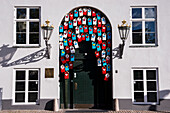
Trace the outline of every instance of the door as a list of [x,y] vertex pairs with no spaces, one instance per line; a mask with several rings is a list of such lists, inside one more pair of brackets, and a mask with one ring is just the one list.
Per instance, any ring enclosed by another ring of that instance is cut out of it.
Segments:
[[110,109],[110,107],[112,99],[111,98],[112,91],[110,81],[106,82],[104,80],[104,75],[103,77],[102,72],[101,67],[99,67],[97,66],[97,62],[94,52],[96,50],[92,50],[91,47],[91,42],[83,42],[79,45],[80,47],[77,51],[76,49],[75,58],[76,58],[73,65],[74,65],[72,76],[73,84],[72,83],[73,87],[72,89],[73,91],[73,107],[76,108],[108,108],[108,105]]
[[76,49],[75,58],[76,58],[73,65],[74,66],[73,71],[73,100],[74,108],[90,108],[94,106],[94,93],[95,87],[94,89],[95,83],[95,78],[97,75],[97,73],[95,74],[97,66],[97,64],[94,52],[91,48],[91,42],[83,42],[79,45],[80,47],[77,51]]

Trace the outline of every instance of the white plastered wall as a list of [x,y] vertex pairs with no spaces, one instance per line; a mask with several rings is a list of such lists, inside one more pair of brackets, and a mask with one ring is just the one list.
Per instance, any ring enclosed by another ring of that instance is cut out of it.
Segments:
[[[130,48],[130,37],[126,42],[123,55],[123,59],[113,59],[113,98],[123,98],[130,99],[132,98],[131,83],[131,67],[158,67],[159,71],[159,91],[170,89],[170,79],[169,74],[170,72],[169,67],[170,69],[169,50],[169,34],[170,26],[168,25],[170,18],[170,7],[169,9],[170,2],[167,0],[141,0],[143,1],[135,0],[73,0],[18,0],[2,0],[0,6],[1,13],[0,20],[0,27],[1,33],[0,48],[5,44],[9,44],[8,48],[12,48],[13,44],[13,28],[14,6],[41,6],[41,23],[44,23],[45,19],[49,19],[53,24],[55,28],[53,32],[52,36],[49,42],[52,46],[51,55],[51,59],[47,59],[45,58],[41,60],[36,62],[19,65],[5,67],[1,66],[0,69],[0,85],[3,89],[3,99],[11,99],[12,95],[13,77],[13,68],[40,68],[40,98],[44,99],[53,98],[59,98],[59,69],[59,46],[58,48],[59,39],[58,28],[62,19],[66,13],[76,7],[83,6],[90,6],[96,8],[100,10],[107,16],[111,23],[112,27],[112,41],[113,49],[117,47],[121,42],[120,38],[118,33],[117,24],[121,24],[121,22],[124,18],[130,24],[130,6],[157,6],[157,15],[158,47],[146,48]],[[11,59],[8,63],[15,61],[33,53],[42,49],[45,48],[44,41],[41,36],[41,47],[37,48],[17,48],[13,55]],[[48,67],[52,67],[55,69],[54,73],[55,77],[52,79],[45,79],[44,74],[45,68],[50,68]],[[170,98],[170,95],[166,95],[164,98]],[[5,56],[0,55],[0,59]],[[118,73],[115,73],[115,70],[118,70]],[[161,93],[159,98],[162,98]]]

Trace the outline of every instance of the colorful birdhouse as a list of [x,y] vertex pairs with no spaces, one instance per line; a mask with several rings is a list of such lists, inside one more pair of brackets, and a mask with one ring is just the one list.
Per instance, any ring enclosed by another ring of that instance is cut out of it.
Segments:
[[79,29],[80,33],[83,33],[84,31],[82,24],[81,26],[80,24]]
[[73,28],[73,24],[72,21],[69,21],[68,25],[69,23],[69,29]]
[[76,40],[76,34],[74,33],[72,33],[72,40]]
[[93,17],[93,25],[97,25],[97,18],[95,17]]
[[83,17],[82,20],[82,24],[85,25],[86,25],[86,17]]
[[77,19],[75,17],[73,20],[73,26],[77,26]]
[[92,34],[91,39],[91,41],[95,42],[96,36],[95,34]]
[[78,9],[74,10],[74,17],[78,17],[78,10],[76,10]]
[[90,37],[89,34],[87,34],[85,35],[86,41],[90,41]]
[[63,25],[60,25],[59,28],[59,32],[62,33],[63,33],[64,29]]
[[98,36],[101,36],[102,34],[101,30],[102,29],[98,28],[97,33]]
[[69,20],[69,15],[67,13],[65,16],[65,21],[68,22]]
[[93,34],[93,27],[90,26],[89,29],[89,34]]
[[96,42],[92,42],[92,49],[96,49]]
[[74,16],[73,18],[73,13],[71,13],[73,12],[69,13],[69,19],[72,20],[73,20]]
[[79,28],[79,26],[76,26],[75,29],[75,33],[78,34],[80,33]]
[[68,23],[66,22],[64,22],[64,29],[67,30],[68,28]]
[[81,7],[79,10],[79,15],[80,17],[83,16],[83,9]]
[[92,25],[92,19],[90,18],[88,18],[88,24],[89,26]]
[[63,39],[64,44],[63,42],[64,47],[65,46],[68,46],[68,42],[67,39]]

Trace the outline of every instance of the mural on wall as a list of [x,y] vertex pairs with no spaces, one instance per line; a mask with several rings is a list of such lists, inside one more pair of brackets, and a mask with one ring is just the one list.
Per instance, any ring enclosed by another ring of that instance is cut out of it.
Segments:
[[86,7],[82,7],[73,10],[67,14],[65,16],[63,20],[62,19],[62,23],[59,27],[59,32],[60,60],[61,60],[60,71],[62,73],[64,73],[64,77],[65,79],[69,79],[69,70],[73,70],[73,63],[75,59],[75,50],[79,48],[79,43],[80,45],[82,41],[91,41],[91,49],[94,49],[96,58],[97,66],[101,66],[103,76],[105,81],[108,81],[109,78],[111,73],[111,60],[110,62],[111,54],[111,38],[112,40],[111,31],[111,26],[105,15],[95,9]]

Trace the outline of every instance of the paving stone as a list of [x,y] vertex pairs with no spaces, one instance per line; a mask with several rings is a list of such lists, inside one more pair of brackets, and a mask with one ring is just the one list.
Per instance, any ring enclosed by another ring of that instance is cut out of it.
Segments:
[[72,110],[68,109],[70,110],[60,110],[56,112],[52,111],[42,110],[4,110],[0,111],[0,113],[170,113],[170,111],[144,111],[130,110],[121,110],[116,112],[116,111],[101,110],[96,109],[98,110],[81,109],[77,110],[76,109]]

